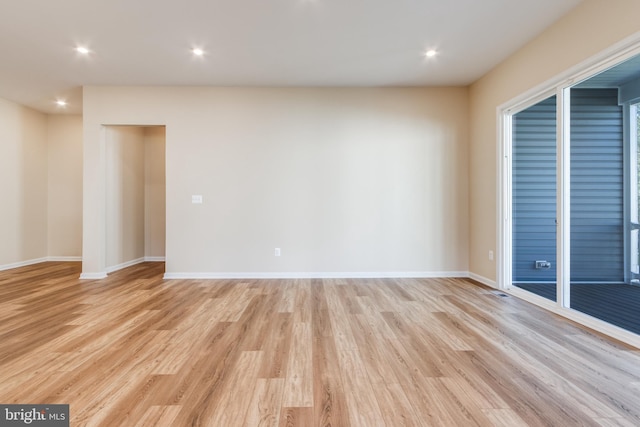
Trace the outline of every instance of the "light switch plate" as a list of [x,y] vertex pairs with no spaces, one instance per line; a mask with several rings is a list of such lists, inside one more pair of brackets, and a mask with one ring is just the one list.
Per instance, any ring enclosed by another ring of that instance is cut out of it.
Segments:
[[202,204],[203,202],[203,196],[201,195],[192,195],[192,203],[195,204]]

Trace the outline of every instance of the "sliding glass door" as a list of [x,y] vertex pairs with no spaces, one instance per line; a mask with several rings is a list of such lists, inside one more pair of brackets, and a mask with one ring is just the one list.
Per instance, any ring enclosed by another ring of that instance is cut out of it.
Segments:
[[568,308],[640,335],[640,56],[636,56],[572,85],[556,87],[553,95],[511,109],[504,116],[508,147],[504,149],[508,179],[504,188],[507,192],[504,234],[504,243],[508,249],[506,274],[508,285],[553,302],[562,308]]

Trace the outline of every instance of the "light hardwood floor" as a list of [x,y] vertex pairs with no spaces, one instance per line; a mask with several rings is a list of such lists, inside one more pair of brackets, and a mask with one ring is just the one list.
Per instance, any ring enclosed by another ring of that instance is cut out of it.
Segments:
[[163,264],[142,264],[113,274],[101,281],[79,281],[79,263],[45,263],[0,273],[0,403],[70,403],[72,426],[391,426],[572,426],[577,425],[640,426],[640,353],[512,297],[501,297],[497,292],[463,279],[291,280],[162,280]]

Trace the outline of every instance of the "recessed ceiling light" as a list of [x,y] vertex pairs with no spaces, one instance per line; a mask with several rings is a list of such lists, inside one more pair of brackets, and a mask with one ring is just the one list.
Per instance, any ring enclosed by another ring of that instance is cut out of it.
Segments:
[[65,100],[59,99],[56,102],[56,103],[59,107],[63,107],[67,106],[67,102]]
[[90,52],[90,51],[87,47],[81,46],[77,46],[75,50],[79,53],[85,55],[89,54]]
[[425,56],[429,58],[431,58],[437,55],[438,52],[434,49],[430,49],[425,52]]
[[202,57],[204,54],[204,50],[200,48],[194,48],[190,51],[192,52],[194,56]]

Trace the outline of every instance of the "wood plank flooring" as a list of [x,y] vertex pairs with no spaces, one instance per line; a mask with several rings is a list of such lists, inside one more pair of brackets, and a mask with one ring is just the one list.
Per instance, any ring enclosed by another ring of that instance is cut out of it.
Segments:
[[141,264],[113,274],[101,281],[79,281],[80,263],[47,263],[0,272],[0,403],[70,403],[71,426],[528,426],[640,426],[640,351],[608,339],[526,303],[463,279],[261,280],[162,280],[162,263]]

